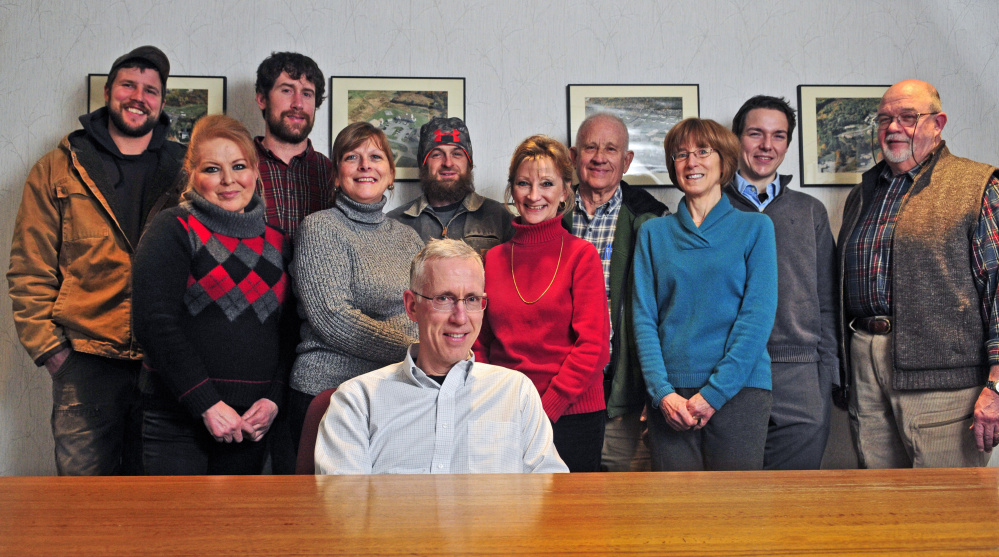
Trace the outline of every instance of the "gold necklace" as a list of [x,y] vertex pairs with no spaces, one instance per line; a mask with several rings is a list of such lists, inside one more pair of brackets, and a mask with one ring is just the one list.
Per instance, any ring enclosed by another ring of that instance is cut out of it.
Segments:
[[514,272],[513,253],[513,247],[514,245],[511,241],[511,273],[515,290],[522,301],[526,304],[533,304],[539,301],[547,292],[551,287],[556,277],[560,265],[560,261],[564,246],[564,235],[561,241],[560,250],[555,271],[549,284],[536,300],[528,302],[523,296],[519,290]]

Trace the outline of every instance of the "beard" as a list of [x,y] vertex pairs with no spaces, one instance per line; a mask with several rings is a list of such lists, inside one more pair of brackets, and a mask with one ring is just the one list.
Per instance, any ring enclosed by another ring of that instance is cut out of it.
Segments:
[[441,206],[459,202],[468,194],[474,192],[473,173],[471,169],[460,175],[454,181],[443,181],[437,180],[430,176],[426,165],[420,167],[419,176],[422,189],[428,200],[432,205]]
[[[297,144],[306,140],[313,129],[314,120],[304,113],[297,113],[293,111],[287,111],[280,114],[275,119],[272,112],[268,110],[265,115],[266,124],[270,133],[282,142],[292,144]],[[284,117],[289,114],[293,114],[305,118],[306,122],[304,126],[298,131],[285,122]]]
[[138,126],[131,126],[125,120],[122,112],[126,107],[120,105],[116,108],[109,102],[107,106],[109,117],[112,123],[123,135],[136,138],[143,137],[153,130],[158,122],[159,118],[158,114],[154,116],[144,107],[140,107],[140,109],[146,111],[146,119],[144,123]]
[[890,140],[899,140],[903,139],[908,142],[903,149],[893,151],[889,149],[882,147],[882,151],[885,159],[894,164],[901,164],[913,159],[913,155],[912,140],[903,134],[894,133],[885,137],[885,144]]

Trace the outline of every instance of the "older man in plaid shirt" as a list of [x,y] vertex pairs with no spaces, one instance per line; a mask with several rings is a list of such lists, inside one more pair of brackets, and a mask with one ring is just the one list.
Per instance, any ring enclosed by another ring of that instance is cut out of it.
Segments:
[[936,88],[922,81],[906,80],[892,86],[883,96],[876,117],[878,137],[885,159],[869,171],[847,198],[840,237],[842,361],[849,371],[851,428],[861,465],[870,468],[981,466],[986,463],[993,447],[999,444],[999,306],[996,301],[999,290],[999,169],[952,155],[940,135],[947,121]]
[[640,471],[650,469],[649,452],[641,441],[643,422],[641,418],[646,400],[644,382],[632,339],[631,298],[632,264],[637,230],[646,220],[668,213],[667,207],[640,188],[630,186],[622,180],[635,155],[629,150],[628,129],[621,119],[607,112],[589,116],[579,127],[574,146],[570,150],[579,180],[576,190],[575,208],[564,216],[563,225],[575,235],[593,243],[601,257],[612,326],[611,359],[605,371],[604,387],[608,416],[602,458],[602,468],[611,471]]

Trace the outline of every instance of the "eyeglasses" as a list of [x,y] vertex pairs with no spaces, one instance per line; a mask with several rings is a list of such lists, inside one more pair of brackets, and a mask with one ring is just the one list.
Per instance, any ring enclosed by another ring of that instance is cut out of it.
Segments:
[[474,295],[470,295],[464,298],[458,298],[452,295],[439,295],[432,297],[428,297],[413,290],[413,293],[423,298],[431,301],[432,307],[436,310],[446,312],[452,312],[459,301],[463,303],[467,312],[481,312],[486,308],[488,300],[487,296]]
[[893,121],[898,122],[900,126],[907,128],[915,127],[919,120],[922,116],[935,115],[941,113],[938,111],[925,113],[911,112],[906,112],[894,117],[889,115],[883,114],[877,115],[875,120],[879,129],[884,129],[889,127]]
[[714,149],[708,148],[703,148],[692,151],[682,151],[672,154],[671,157],[674,162],[687,160],[690,157],[695,157],[702,160],[708,157],[711,153],[718,152]]

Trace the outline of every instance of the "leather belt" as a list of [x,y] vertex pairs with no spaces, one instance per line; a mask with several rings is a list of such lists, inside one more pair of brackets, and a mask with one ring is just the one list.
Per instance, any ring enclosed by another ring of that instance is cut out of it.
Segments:
[[862,330],[872,334],[881,335],[885,335],[890,333],[892,329],[892,323],[890,317],[880,316],[856,318],[851,321],[850,328],[854,331]]

